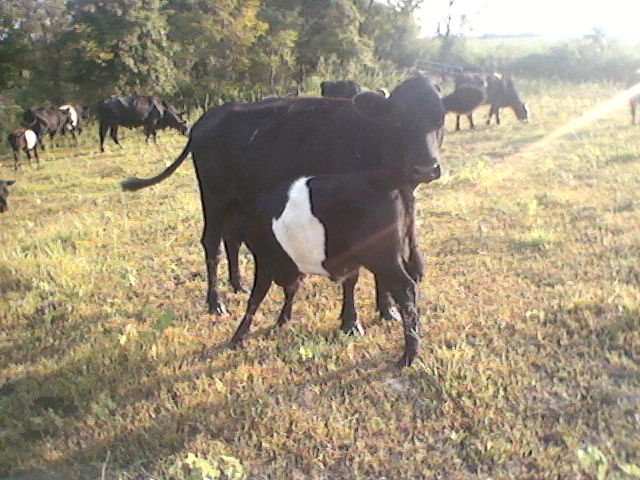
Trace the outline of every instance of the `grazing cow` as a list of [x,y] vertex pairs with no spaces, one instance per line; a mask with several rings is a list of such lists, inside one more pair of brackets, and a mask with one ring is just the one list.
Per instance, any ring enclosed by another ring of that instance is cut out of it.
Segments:
[[27,128],[32,130],[37,134],[39,143],[42,149],[46,150],[43,141],[45,135],[49,135],[52,145],[56,135],[61,133],[70,120],[70,112],[61,110],[54,107],[39,106],[33,107],[24,113],[23,118],[22,125]]
[[[631,118],[632,125],[636,125],[636,114],[637,110],[640,105],[640,93],[632,96],[629,99]],[[640,82],[640,69],[638,69],[629,78],[627,86],[629,89],[637,86]]]
[[[411,171],[399,164],[373,173],[361,173],[304,177],[283,183],[262,195],[247,207],[246,242],[254,257],[254,283],[245,315],[231,341],[232,345],[239,344],[249,330],[254,315],[273,282],[284,289],[284,303],[277,322],[280,327],[290,320],[293,300],[303,274],[322,274],[342,283],[344,290],[352,290],[357,280],[359,267],[363,266],[372,272],[376,279],[397,303],[404,323],[405,351],[398,366],[409,366],[415,358],[418,348],[418,314],[416,306],[417,285],[406,270],[403,255],[406,234],[411,227],[411,220],[407,217],[401,190],[415,182]],[[352,301],[348,312],[343,308],[341,329],[348,334],[361,330]]]
[[[511,77],[507,75],[491,74],[483,77],[476,74],[465,73],[455,76],[455,88],[456,90],[463,86],[479,88],[485,91],[485,99],[482,104],[490,104],[489,116],[486,123],[489,125],[493,116],[495,116],[497,125],[501,124],[499,114],[501,108],[510,107],[514,112],[518,120],[528,122],[529,116],[527,105],[521,100]],[[472,122],[471,116],[469,121]]]
[[[232,208],[281,182],[304,176],[372,171],[399,160],[414,166],[416,184],[427,179],[433,180],[439,177],[438,150],[435,132],[442,127],[445,113],[439,95],[429,80],[421,75],[414,75],[398,85],[387,100],[372,92],[361,93],[353,100],[325,98],[283,98],[250,104],[230,103],[208,110],[193,126],[188,143],[177,159],[160,174],[148,179],[130,178],[122,183],[123,189],[131,191],[154,185],[170,176],[191,152],[198,179],[205,220],[202,242],[205,252],[209,286],[207,300],[210,313],[222,313],[226,310],[217,289],[218,250],[225,222]],[[414,233],[409,236],[409,268],[414,278],[420,278],[423,271]],[[238,244],[225,235],[230,274],[238,278],[237,255]],[[412,190],[407,188],[404,194],[408,211],[413,212]],[[385,317],[388,309],[382,294],[378,306]]]
[[30,165],[31,163],[31,152],[32,150],[39,165],[40,164],[37,149],[38,138],[36,134],[33,130],[21,128],[11,132],[7,137],[13,151],[14,159],[14,169],[19,170],[20,151],[25,151]]
[[67,112],[68,116],[67,122],[62,130],[63,135],[67,132],[71,135],[73,139],[77,141],[76,134],[80,135],[83,131],[83,127],[82,127],[86,114],[83,115],[83,107],[77,107],[70,104],[60,105],[59,110],[63,112]]
[[452,93],[442,98],[444,107],[447,112],[452,112],[456,114],[456,123],[455,130],[460,131],[460,117],[466,114],[471,129],[475,128],[473,120],[473,111],[479,106],[483,104],[486,100],[486,94],[484,89],[468,85],[461,85],[455,89]]
[[9,190],[8,187],[14,184],[15,180],[8,181],[0,180],[0,213],[4,212],[8,210],[7,198],[9,194]]
[[511,77],[507,75],[502,76],[495,74],[486,76],[487,92],[486,104],[490,104],[489,116],[487,120],[487,125],[491,124],[491,119],[495,114],[496,123],[500,126],[500,120],[499,113],[501,108],[508,107],[512,109],[518,120],[528,123],[529,119],[529,113],[527,105],[521,100]]
[[128,97],[114,96],[99,103],[98,108],[100,151],[104,153],[104,140],[108,132],[117,145],[120,145],[117,135],[119,126],[131,127],[144,126],[144,132],[148,143],[150,136],[157,144],[156,131],[169,127],[176,129],[183,135],[188,132],[188,127],[181,114],[168,102],[158,97],[152,96],[141,96],[133,95]]
[[350,99],[352,98],[361,92],[361,86],[356,82],[352,80],[341,80],[337,81],[324,81],[320,84],[321,94],[322,97],[346,98]]

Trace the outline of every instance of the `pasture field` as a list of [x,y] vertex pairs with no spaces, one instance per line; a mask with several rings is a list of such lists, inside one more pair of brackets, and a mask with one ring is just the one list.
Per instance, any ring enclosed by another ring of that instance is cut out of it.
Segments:
[[[85,135],[79,148],[68,146],[42,154],[42,169],[23,168],[16,176],[7,151],[0,178],[18,178],[9,198],[10,210],[0,217],[0,477],[15,479],[154,479],[158,480],[249,479],[599,479],[640,478],[640,127],[631,128],[625,103],[563,136],[549,137],[557,128],[597,107],[621,90],[613,84],[570,85],[530,83],[520,89],[533,110],[532,124],[520,124],[505,110],[502,127],[484,126],[485,106],[475,131],[450,132],[444,142],[443,179],[419,189],[418,229],[427,272],[421,287],[422,351],[413,366],[400,372],[392,367],[403,348],[401,324],[376,319],[371,277],[366,274],[357,287],[358,308],[366,336],[353,339],[337,332],[341,290],[324,278],[307,277],[294,306],[292,323],[282,331],[271,330],[280,306],[281,292],[274,287],[261,308],[245,347],[235,352],[225,347],[244,310],[247,294],[233,294],[225,282],[222,287],[231,314],[217,318],[206,314],[203,252],[199,243],[202,219],[195,175],[190,161],[160,185],[132,194],[121,192],[117,183],[130,175],[154,175],[177,156],[186,139],[165,131],[159,135],[159,146],[144,145],[141,132],[127,132],[121,150],[109,143],[105,154],[98,154],[95,128]],[[240,262],[247,284],[252,280],[252,262],[246,249]]]

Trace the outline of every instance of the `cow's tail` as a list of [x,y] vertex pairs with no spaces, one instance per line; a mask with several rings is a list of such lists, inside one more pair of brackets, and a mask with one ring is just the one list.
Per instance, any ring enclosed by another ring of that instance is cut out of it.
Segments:
[[172,175],[187,157],[191,151],[190,148],[190,141],[189,141],[177,159],[159,174],[151,178],[143,179],[135,177],[131,177],[121,182],[121,187],[126,191],[136,191],[143,188],[151,186],[160,182]]

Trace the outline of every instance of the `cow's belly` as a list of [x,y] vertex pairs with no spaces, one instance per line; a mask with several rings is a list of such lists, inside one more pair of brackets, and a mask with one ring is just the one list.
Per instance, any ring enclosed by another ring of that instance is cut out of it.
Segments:
[[324,226],[312,213],[310,199],[310,194],[307,184],[308,176],[294,181],[289,189],[286,205],[280,217],[272,219],[272,230],[277,241],[302,273],[313,274],[330,275],[322,265],[326,257],[326,232]]

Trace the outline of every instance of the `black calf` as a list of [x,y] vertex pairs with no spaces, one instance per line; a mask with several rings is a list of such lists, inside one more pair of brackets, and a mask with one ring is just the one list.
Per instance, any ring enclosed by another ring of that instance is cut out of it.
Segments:
[[285,300],[277,321],[279,327],[290,320],[293,300],[304,273],[322,274],[342,283],[345,295],[341,317],[341,330],[351,333],[361,330],[353,304],[353,288],[357,280],[359,267],[363,266],[372,272],[383,289],[388,291],[397,304],[404,322],[405,351],[398,365],[409,366],[418,352],[418,314],[416,305],[417,285],[408,272],[402,254],[412,218],[412,212],[408,216],[398,184],[393,182],[393,175],[376,173],[304,177],[282,184],[261,196],[249,207],[246,242],[254,257],[255,265],[254,283],[245,314],[231,341],[232,346],[240,343],[249,329],[254,315],[273,282],[284,288]]
[[9,189],[7,188],[15,183],[15,180],[10,181],[0,180],[0,213],[7,211],[8,207],[7,202],[7,198],[9,194]]
[[12,148],[14,157],[14,169],[18,171],[20,156],[20,151],[22,150],[26,152],[30,165],[31,163],[31,156],[30,152],[33,151],[38,165],[40,164],[37,150],[38,136],[33,130],[21,128],[23,129],[18,129],[12,132],[8,135],[8,140]]

